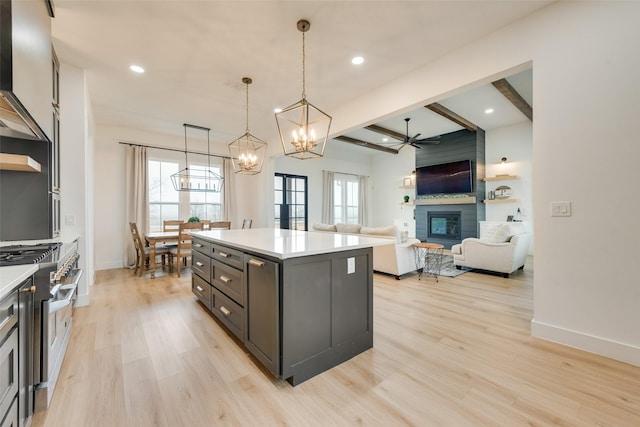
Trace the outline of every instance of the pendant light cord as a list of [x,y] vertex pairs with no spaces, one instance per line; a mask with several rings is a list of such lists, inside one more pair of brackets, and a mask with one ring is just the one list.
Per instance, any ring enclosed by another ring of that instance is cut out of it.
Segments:
[[185,169],[188,169],[188,162],[187,151],[188,153],[187,144],[187,125],[183,123],[185,135]]
[[246,132],[248,135],[249,131],[249,83],[245,83],[246,87]]
[[306,80],[305,75],[306,71],[305,66],[305,33],[303,30],[302,35],[302,74],[303,82],[302,99],[306,99]]

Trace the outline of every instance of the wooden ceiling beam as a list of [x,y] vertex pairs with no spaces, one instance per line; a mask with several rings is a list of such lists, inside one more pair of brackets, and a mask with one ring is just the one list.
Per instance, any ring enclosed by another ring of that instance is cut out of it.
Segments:
[[363,147],[385,152],[393,154],[398,154],[399,150],[387,147],[350,137],[344,136],[337,136],[332,139],[356,145]]
[[492,82],[492,85],[506,98],[517,108],[532,122],[532,108],[527,102],[505,78]]
[[402,142],[405,140],[405,135],[390,129],[385,128],[374,124],[371,125],[367,126],[366,125],[365,129],[384,135],[388,136]]
[[458,124],[466,129],[470,131],[477,131],[478,127],[477,125],[461,116],[438,103],[432,103],[424,107]]

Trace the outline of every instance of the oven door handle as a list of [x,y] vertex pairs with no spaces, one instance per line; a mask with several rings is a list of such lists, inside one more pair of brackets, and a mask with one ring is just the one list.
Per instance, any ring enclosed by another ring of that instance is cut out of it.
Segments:
[[49,301],[49,314],[52,314],[70,305],[72,301],[73,297],[75,293],[75,289],[71,290],[70,289],[64,299]]

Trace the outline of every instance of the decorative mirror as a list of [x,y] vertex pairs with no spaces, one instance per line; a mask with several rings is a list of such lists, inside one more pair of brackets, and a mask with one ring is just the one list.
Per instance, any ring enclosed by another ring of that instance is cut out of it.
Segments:
[[512,189],[508,186],[500,186],[495,189],[495,198],[498,199],[506,199],[510,197],[512,192]]

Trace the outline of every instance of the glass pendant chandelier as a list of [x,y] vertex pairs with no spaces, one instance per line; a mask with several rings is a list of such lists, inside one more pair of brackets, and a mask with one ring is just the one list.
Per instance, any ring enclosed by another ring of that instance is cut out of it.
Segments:
[[[170,176],[175,190],[180,191],[221,192],[224,181],[223,177],[211,171],[210,164],[210,140],[209,138],[210,128],[209,128],[183,123],[185,134],[185,168]],[[188,161],[187,132],[187,128],[202,130],[207,132],[207,166],[206,170],[200,169],[190,169]]]
[[267,143],[251,134],[249,130],[249,86],[252,82],[252,78],[245,77],[241,80],[246,86],[246,133],[229,144],[229,150],[234,172],[247,175],[254,175],[261,172],[262,167],[266,151]]
[[309,103],[306,98],[305,63],[305,33],[310,29],[310,22],[306,20],[298,20],[297,27],[302,34],[302,99],[296,103],[291,105],[275,115],[283,150],[285,155],[300,159],[318,158],[323,156],[328,136],[332,118],[321,110]]

